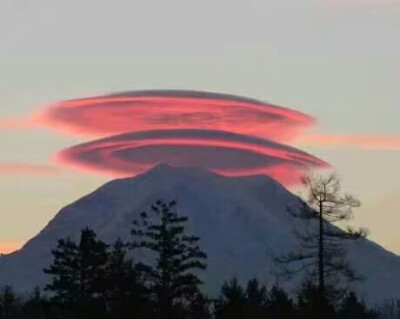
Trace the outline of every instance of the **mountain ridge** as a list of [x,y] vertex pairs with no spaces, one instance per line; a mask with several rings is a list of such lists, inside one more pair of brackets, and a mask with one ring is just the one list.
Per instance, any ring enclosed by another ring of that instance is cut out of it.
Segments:
[[[77,241],[81,229],[87,226],[94,229],[100,238],[110,243],[118,237],[129,241],[132,221],[143,211],[158,199],[178,201],[178,212],[189,217],[188,230],[201,238],[200,246],[209,256],[208,262],[209,267],[204,276],[207,290],[215,295],[222,282],[236,276],[242,281],[257,277],[270,284],[275,281],[276,267],[274,258],[289,251],[295,246],[296,240],[293,230],[302,223],[287,212],[288,205],[299,205],[302,200],[287,190],[275,180],[261,175],[246,177],[226,177],[202,169],[186,168],[176,168],[165,165],[161,165],[145,173],[131,178],[125,178],[111,181],[61,209],[59,213],[33,238],[20,251],[0,258],[0,284],[12,284],[16,290],[28,292],[37,285],[42,286],[47,280],[42,271],[51,261],[51,249],[55,247],[58,237],[69,237]],[[351,245],[349,255],[350,260],[368,279],[357,288],[369,303],[373,303],[400,296],[400,257],[387,251],[383,247],[364,239],[361,243]]]

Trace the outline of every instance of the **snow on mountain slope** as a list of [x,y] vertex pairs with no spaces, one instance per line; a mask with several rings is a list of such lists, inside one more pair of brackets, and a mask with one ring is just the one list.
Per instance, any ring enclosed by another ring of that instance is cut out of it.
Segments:
[[[55,247],[58,238],[69,237],[77,239],[81,229],[87,226],[95,230],[102,239],[110,243],[118,237],[129,239],[132,221],[158,199],[170,200],[177,199],[180,213],[189,217],[189,230],[201,238],[200,246],[208,255],[208,269],[205,274],[206,289],[211,292],[215,292],[223,281],[236,276],[243,281],[256,276],[270,284],[275,282],[274,274],[276,270],[273,259],[291,249],[296,241],[293,229],[299,226],[300,221],[287,213],[287,207],[300,204],[299,199],[288,191],[277,182],[265,176],[242,177],[238,178],[225,177],[199,169],[177,168],[161,165],[138,177],[111,181],[90,194],[62,209],[48,225],[19,251],[0,258],[0,284],[12,284],[17,291],[29,291],[37,285],[43,285],[48,279],[41,270],[51,263],[51,249]],[[364,240],[352,245],[349,256],[355,269],[368,279],[359,287],[366,299],[373,304],[387,298],[400,298],[400,258],[369,241]]]

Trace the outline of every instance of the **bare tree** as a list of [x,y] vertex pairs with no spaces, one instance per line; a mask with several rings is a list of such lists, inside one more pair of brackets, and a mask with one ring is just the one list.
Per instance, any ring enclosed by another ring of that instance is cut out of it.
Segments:
[[[335,174],[325,175],[307,175],[302,180],[306,190],[307,196],[302,206],[296,209],[290,208],[289,213],[294,217],[302,219],[306,222],[306,230],[296,230],[296,234],[299,240],[299,247],[288,254],[277,258],[278,263],[289,266],[285,269],[285,274],[291,276],[305,271],[311,280],[316,281],[317,293],[322,312],[323,305],[329,298],[329,293],[339,289],[341,284],[345,284],[362,278],[353,271],[346,258],[346,241],[364,238],[367,234],[365,229],[356,230],[348,226],[344,228],[344,222],[352,218],[353,208],[360,206],[360,202],[352,196],[341,191],[341,184],[339,179]],[[336,226],[339,222],[340,227]]]

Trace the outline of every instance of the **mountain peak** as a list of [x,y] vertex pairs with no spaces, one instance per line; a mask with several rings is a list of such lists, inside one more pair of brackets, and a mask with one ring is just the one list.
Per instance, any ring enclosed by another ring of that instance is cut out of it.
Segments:
[[153,177],[163,179],[167,179],[171,178],[173,179],[182,178],[186,177],[186,178],[199,180],[203,179],[224,180],[229,183],[242,181],[240,182],[252,181],[255,183],[271,184],[275,187],[281,188],[286,190],[284,186],[274,179],[266,175],[255,175],[233,176],[228,176],[208,170],[204,168],[198,167],[192,167],[188,166],[184,167],[172,166],[168,164],[161,163],[151,168],[137,177]]
[[[189,218],[188,228],[191,233],[200,237],[200,246],[208,255],[208,268],[204,276],[205,287],[208,292],[216,294],[223,281],[236,277],[242,282],[255,277],[267,282],[274,282],[276,271],[275,258],[292,250],[296,243],[295,229],[306,227],[305,222],[294,218],[287,211],[287,206],[299,205],[299,199],[274,180],[265,176],[227,177],[199,168],[177,167],[161,164],[138,176],[111,181],[90,194],[63,208],[45,228],[19,251],[0,259],[0,285],[10,284],[18,291],[30,292],[35,286],[43,286],[48,279],[42,270],[51,263],[51,251],[56,245],[59,238],[70,238],[77,241],[82,228],[89,227],[95,231],[102,240],[111,243],[118,238],[131,241],[131,225],[141,212],[148,209],[157,200],[178,200],[177,212]],[[384,250],[371,242],[365,240],[353,247],[349,254],[350,260],[354,264],[354,268],[368,279],[361,288],[369,302],[376,302],[400,295],[400,258]]]
[[168,164],[162,163],[153,167],[143,174],[164,175],[192,175],[190,176],[197,175],[209,176],[212,175],[219,175],[206,169],[198,167],[182,167],[172,166]]

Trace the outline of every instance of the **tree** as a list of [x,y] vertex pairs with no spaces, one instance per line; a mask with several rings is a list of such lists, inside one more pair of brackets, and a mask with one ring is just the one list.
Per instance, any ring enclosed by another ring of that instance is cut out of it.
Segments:
[[17,319],[19,314],[20,302],[19,300],[13,291],[13,290],[10,286],[6,286],[1,290],[0,295],[0,318],[5,319]]
[[51,284],[48,284],[45,289],[51,291],[55,292],[55,298],[60,302],[67,304],[74,304],[76,299],[78,288],[78,277],[76,274],[78,267],[78,246],[68,238],[64,239],[59,239],[56,249],[52,250],[53,258],[53,262],[49,269],[44,269],[45,273],[53,276]]
[[[321,300],[318,288],[313,282],[309,280],[305,280],[300,287],[297,296],[296,318],[301,319],[331,319],[335,318],[335,310],[332,304],[325,298]],[[321,316],[322,308],[323,310],[323,316]]]
[[338,313],[338,317],[341,319],[355,319],[353,318],[362,319],[372,319],[377,318],[376,314],[370,310],[366,307],[365,303],[359,301],[355,293],[350,291],[346,296],[342,302],[341,306]]
[[23,303],[22,308],[22,314],[21,318],[26,319],[49,319],[60,318],[57,314],[57,310],[54,304],[50,303],[46,297],[42,296],[40,288],[37,286],[27,300]]
[[377,318],[382,319],[399,319],[400,317],[400,300],[386,300],[376,308]]
[[141,279],[134,270],[133,260],[127,257],[127,247],[130,245],[123,243],[119,238],[114,244],[111,251],[109,253],[105,274],[104,283],[105,281],[105,295],[108,313],[109,312],[113,318],[124,318],[128,316],[143,318],[147,318],[150,311],[149,301],[145,298],[147,292],[141,281]]
[[235,278],[229,282],[225,282],[221,288],[221,295],[216,302],[215,307],[215,318],[220,319],[236,318],[238,319],[247,317],[246,312],[246,295],[244,290],[242,286],[237,282],[239,281]]
[[49,268],[44,270],[45,273],[51,275],[52,279],[51,283],[46,286],[46,290],[54,292],[57,301],[66,306],[67,309],[76,309],[82,317],[85,311],[90,308],[92,313],[94,308],[99,308],[100,301],[104,300],[104,281],[107,262],[107,245],[96,238],[96,234],[87,227],[81,231],[80,241],[78,245],[69,239],[60,239],[56,248],[52,252],[54,258],[53,262]]
[[267,288],[263,285],[261,285],[257,279],[253,279],[248,282],[246,288],[244,288],[238,283],[237,279],[233,279],[228,283],[225,282],[221,288],[221,294],[215,305],[215,314],[217,319],[226,319],[230,318],[234,319],[249,318],[259,319],[264,318],[268,318],[268,309],[267,311],[268,295]]
[[260,318],[265,318],[267,315],[267,302],[268,297],[267,288],[263,285],[261,285],[257,279],[251,279],[247,284],[245,291],[246,304],[245,311],[248,318],[252,318],[256,319]]
[[193,271],[206,269],[206,254],[200,250],[198,243],[200,238],[186,234],[186,225],[188,218],[183,216],[179,216],[176,211],[176,202],[172,201],[168,203],[158,200],[151,208],[150,213],[144,212],[140,214],[140,220],[133,222],[132,234],[134,238],[132,245],[132,249],[140,249],[151,252],[154,258],[154,262],[144,263],[139,263],[136,267],[137,270],[144,274],[146,283],[147,283],[152,294],[157,303],[157,313],[159,317],[178,316],[171,313],[177,309],[177,306],[190,302],[193,297],[200,293],[198,288],[202,282]]
[[292,300],[288,296],[282,289],[275,285],[273,286],[268,295],[267,308],[269,317],[277,319],[289,319],[293,318],[294,314],[294,309]]
[[[300,218],[307,222],[306,231],[298,232],[299,246],[290,253],[277,259],[279,263],[290,264],[290,268],[285,269],[287,274],[292,275],[305,271],[309,277],[317,282],[319,306],[323,312],[323,305],[333,296],[331,295],[345,289],[342,287],[352,281],[362,279],[352,269],[346,259],[346,241],[364,238],[367,232],[363,229],[355,230],[349,227],[344,228],[343,223],[352,217],[353,208],[360,206],[360,202],[350,195],[342,193],[340,181],[335,174],[322,175],[306,176],[302,180],[308,194],[306,202],[297,212],[290,208],[289,213],[296,218]],[[339,223],[341,227],[336,227],[334,223]],[[319,317],[324,317],[322,312]]]
[[212,316],[210,308],[211,304],[211,300],[209,299],[201,293],[197,293],[192,299],[190,303],[187,307],[185,311],[187,319],[208,319],[212,318]]

